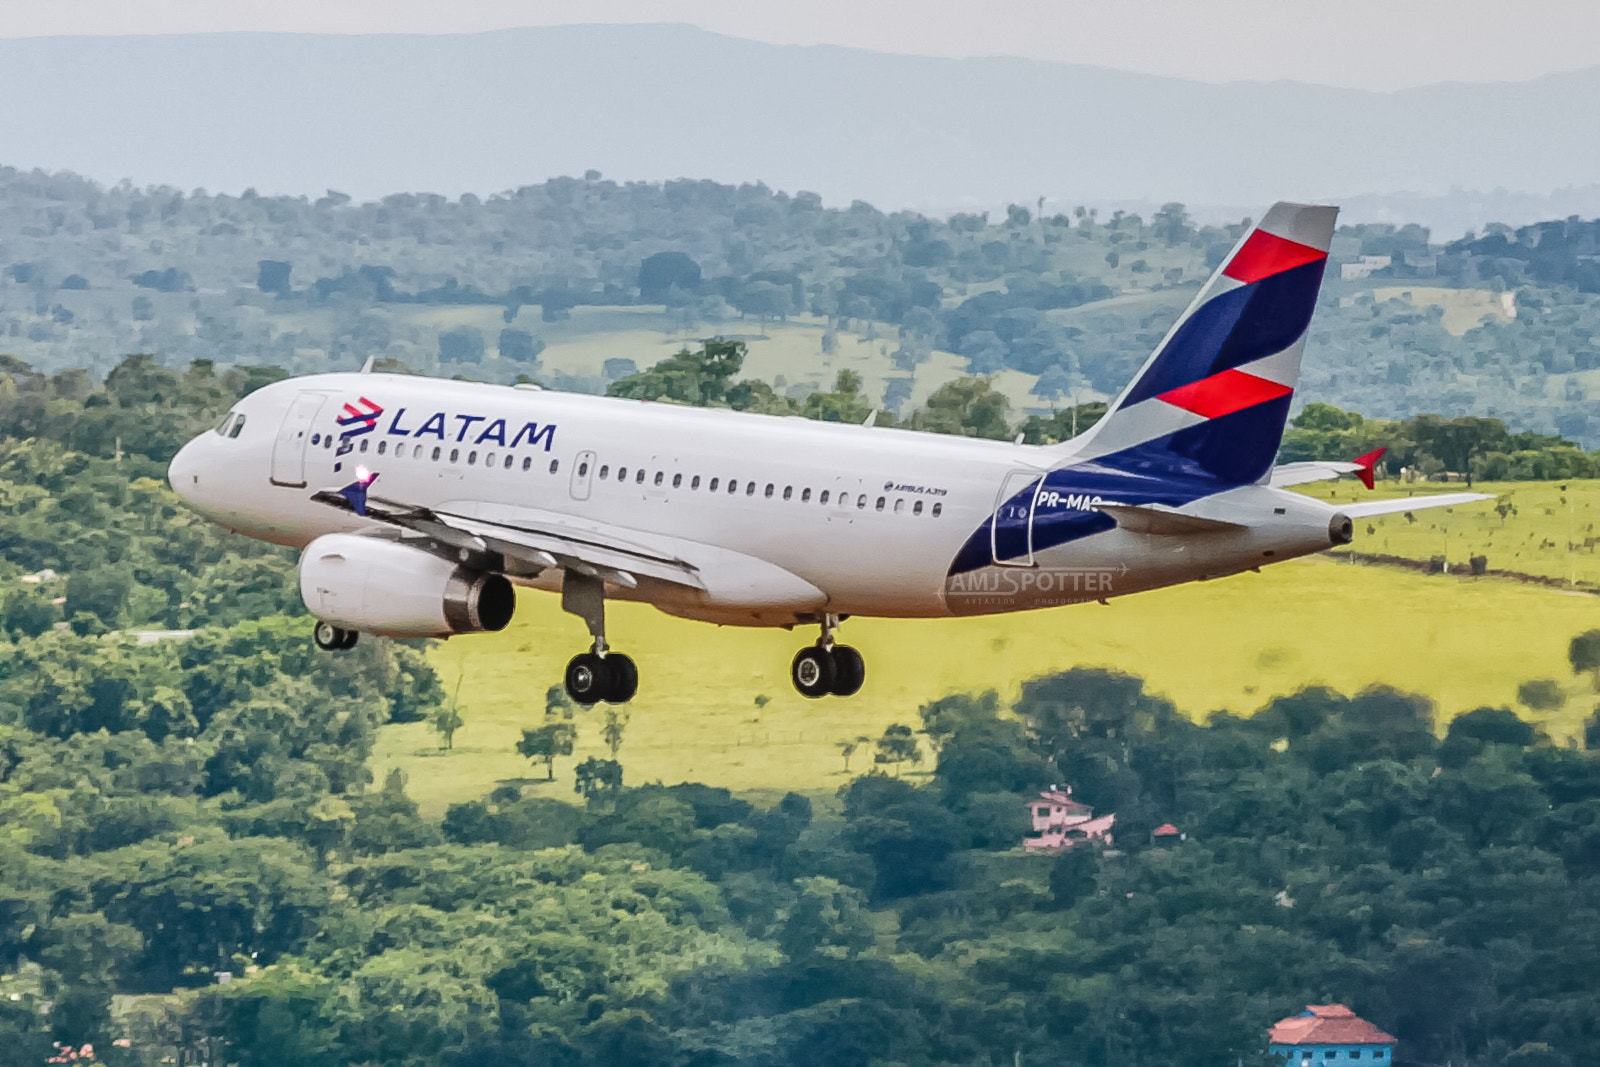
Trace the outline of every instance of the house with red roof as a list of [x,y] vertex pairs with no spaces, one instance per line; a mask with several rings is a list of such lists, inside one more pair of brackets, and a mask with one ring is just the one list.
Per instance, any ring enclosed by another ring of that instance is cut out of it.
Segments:
[[1072,799],[1070,785],[1063,790],[1055,788],[1041,792],[1038,798],[1030,802],[1031,831],[1025,836],[1023,844],[1026,849],[1061,851],[1089,841],[1097,841],[1109,845],[1112,840],[1110,833],[1115,821],[1114,813],[1095,818],[1092,808]]
[[1273,1026],[1269,1034],[1269,1052],[1285,1059],[1285,1067],[1352,1067],[1356,1064],[1389,1066],[1392,1062],[1395,1038],[1358,1016],[1345,1005],[1309,1005],[1304,1012],[1281,1020]]

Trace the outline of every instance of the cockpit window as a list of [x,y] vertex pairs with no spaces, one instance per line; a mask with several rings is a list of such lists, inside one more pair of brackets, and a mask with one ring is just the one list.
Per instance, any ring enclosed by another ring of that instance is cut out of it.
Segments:
[[239,436],[246,421],[246,415],[240,414],[235,418],[231,427],[228,431],[226,436],[230,439],[235,439]]
[[214,432],[220,435],[226,436],[229,424],[234,416],[234,412],[225,412],[214,427]]

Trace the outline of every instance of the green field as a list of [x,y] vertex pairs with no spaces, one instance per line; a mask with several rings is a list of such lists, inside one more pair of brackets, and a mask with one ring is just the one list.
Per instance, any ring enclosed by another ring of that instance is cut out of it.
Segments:
[[[1563,580],[1581,588],[1600,588],[1600,480],[1573,480],[1560,483],[1538,482],[1481,483],[1472,490],[1496,495],[1500,500],[1462,507],[1417,512],[1413,523],[1400,513],[1358,522],[1353,550],[1425,560],[1443,554],[1453,571],[1466,569],[1472,555],[1483,554],[1490,569]],[[1320,499],[1351,502],[1404,495],[1465,491],[1466,485],[1402,486],[1388,481],[1370,492],[1352,480],[1308,486],[1306,491]],[[1515,509],[1502,516],[1495,508],[1502,501]]]
[[[1320,682],[1350,692],[1381,681],[1431,695],[1444,718],[1483,704],[1512,705],[1520,681],[1543,677],[1559,679],[1571,695],[1565,708],[1541,717],[1552,735],[1570,736],[1595,702],[1586,679],[1574,680],[1564,657],[1569,638],[1600,623],[1600,600],[1500,579],[1466,582],[1315,557],[1216,582],[1189,585],[1113,601],[1013,616],[925,621],[853,620],[844,633],[868,658],[869,681],[856,699],[807,701],[794,694],[786,677],[789,658],[813,633],[720,629],[668,617],[641,605],[616,605],[611,614],[612,641],[637,659],[643,677],[620,755],[630,783],[699,781],[740,790],[831,790],[846,779],[836,741],[861,735],[877,736],[892,721],[917,725],[919,704],[946,693],[994,687],[1011,694],[1026,678],[1075,666],[1107,666],[1139,674],[1192,715],[1223,708],[1250,713],[1277,694]],[[396,765],[406,770],[412,795],[430,812],[486,793],[499,782],[540,776],[512,750],[522,728],[541,724],[545,689],[558,681],[567,658],[586,644],[581,624],[560,612],[553,596],[523,593],[518,617],[505,633],[454,638],[433,655],[448,690],[458,684],[465,725],[448,754],[423,723],[385,727],[374,761],[377,776]],[[598,710],[579,713],[579,758],[602,753]],[[559,761],[551,795],[571,797],[571,759]],[[759,694],[772,699],[759,715],[754,702]]]

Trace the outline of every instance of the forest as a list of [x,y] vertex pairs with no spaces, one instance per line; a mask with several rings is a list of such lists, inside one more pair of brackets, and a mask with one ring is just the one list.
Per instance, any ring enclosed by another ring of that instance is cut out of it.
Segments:
[[[586,333],[606,337],[603,311],[655,309],[654,327],[688,337],[764,333],[772,323],[805,320],[818,360],[846,333],[879,343],[900,378],[946,351],[972,376],[1014,371],[1032,382],[1023,414],[1047,415],[1069,399],[1106,399],[1124,384],[1246,226],[1196,226],[1181,204],[1169,203],[1148,217],[1081,209],[1041,216],[1038,205],[1013,204],[1003,217],[885,213],[864,202],[828,209],[815,194],[697,181],[615,183],[592,171],[486,197],[400,194],[362,203],[334,191],[315,199],[100,185],[72,175],[0,169],[0,336],[6,350],[47,374],[81,366],[103,378],[121,353],[152,352],[174,368],[205,358],[222,365],[274,364],[296,374],[359,365],[367,356],[393,357],[424,373],[462,373],[503,381],[530,374],[558,387],[598,391],[653,360],[616,352],[579,372],[541,366],[546,348]],[[1304,396],[1385,419],[1432,411],[1499,419],[1520,430],[1600,445],[1587,373],[1600,365],[1599,221],[1570,219],[1440,241],[1419,226],[1343,226],[1335,238],[1322,305],[1310,331],[1302,391]],[[867,405],[907,415],[905,383],[892,379]]]
[[[554,777],[530,745],[529,779],[424,817],[400,775],[372,781],[367,756],[385,723],[446,719],[451,700],[421,645],[370,640],[336,661],[312,649],[287,552],[226,535],[181,509],[161,477],[173,447],[277,371],[196,363],[179,372],[137,356],[114,367],[103,382],[6,363],[0,407],[0,579],[5,580],[0,662],[0,1038],[11,1062],[125,1065],[806,1064],[1262,1064],[1265,1028],[1308,1003],[1344,1002],[1400,1039],[1399,1061],[1543,1067],[1600,1065],[1593,967],[1600,927],[1600,754],[1553,740],[1508,708],[1485,707],[1443,723],[1427,696],[1384,687],[1347,695],[1316,688],[1271,699],[1249,716],[1174,705],[1128,675],[1088,667],[1033,679],[1010,701],[990,693],[936,694],[855,754],[853,777],[839,788],[748,799],[711,786],[633,781],[624,744],[610,765]],[[1117,820],[1114,845],[1040,856],[1020,850],[1029,798],[1054,783]],[[616,388],[730,405],[741,398],[736,347],[689,352]],[[1290,432],[1307,452],[1346,447],[1379,428],[1355,414],[1317,408]],[[1575,672],[1600,665],[1600,633],[1572,647]],[[847,387],[804,413],[856,417]],[[576,729],[598,730],[594,712],[554,710]],[[1424,425],[1405,423],[1413,446],[1444,449]],[[1481,455],[1518,455],[1514,434]],[[956,406],[954,432],[984,430]],[[1151,834],[1170,821],[1183,841]]]

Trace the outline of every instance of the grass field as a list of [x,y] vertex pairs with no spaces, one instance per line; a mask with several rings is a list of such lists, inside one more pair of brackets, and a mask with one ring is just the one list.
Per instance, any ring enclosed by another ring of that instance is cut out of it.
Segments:
[[1418,307],[1436,306],[1443,310],[1441,326],[1457,338],[1488,321],[1504,323],[1515,317],[1515,306],[1509,294],[1501,294],[1485,289],[1465,289],[1419,286],[1391,286],[1374,289],[1374,298],[1380,302],[1398,298]]
[[[1490,568],[1574,582],[1579,588],[1600,586],[1600,480],[1575,480],[1559,483],[1535,482],[1481,483],[1472,490],[1496,495],[1500,501],[1417,513],[1412,523],[1401,513],[1358,522],[1353,550],[1425,560],[1443,554],[1453,570],[1466,568],[1471,555],[1483,553]],[[1309,494],[1327,500],[1354,501],[1404,495],[1465,491],[1465,485],[1402,486],[1383,482],[1372,493],[1350,480],[1304,487]],[[1502,516],[1495,508],[1502,501],[1515,509]]]
[[[846,780],[836,741],[863,735],[875,737],[891,722],[918,724],[918,705],[946,693],[994,688],[1011,695],[1026,678],[1075,666],[1107,666],[1139,674],[1191,715],[1221,708],[1250,713],[1275,695],[1319,682],[1347,691],[1385,682],[1430,695],[1444,718],[1483,704],[1512,705],[1518,683],[1531,678],[1558,678],[1571,694],[1566,708],[1541,718],[1553,735],[1568,736],[1579,726],[1595,701],[1584,680],[1573,680],[1564,656],[1570,636],[1600,624],[1600,600],[1503,580],[1462,581],[1312,557],[1217,582],[1184,586],[1116,601],[1013,616],[925,621],[853,620],[844,634],[867,658],[870,680],[854,700],[805,701],[790,689],[786,665],[811,632],[718,630],[633,605],[615,605],[610,626],[614,644],[636,658],[643,678],[620,754],[629,782],[696,780],[740,790],[832,790]],[[458,685],[465,724],[449,754],[423,723],[384,727],[373,763],[379,779],[393,765],[408,772],[410,793],[430,812],[482,795],[503,781],[526,781],[541,775],[512,750],[522,728],[542,723],[545,690],[558,681],[567,658],[586,644],[581,624],[560,612],[552,596],[524,592],[517,619],[505,633],[452,639],[433,655],[448,689]],[[551,796],[571,797],[573,760],[604,752],[599,735],[601,711],[578,712],[579,752],[559,762]],[[754,699],[762,694],[771,700],[759,714]]]

